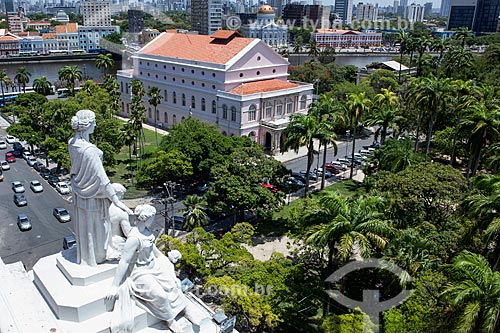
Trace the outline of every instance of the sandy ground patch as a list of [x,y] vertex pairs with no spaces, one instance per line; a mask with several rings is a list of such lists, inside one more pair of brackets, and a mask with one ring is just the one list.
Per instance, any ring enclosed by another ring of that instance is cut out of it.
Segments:
[[289,256],[292,251],[297,248],[297,247],[291,239],[286,236],[281,236],[279,237],[257,237],[253,238],[253,246],[246,246],[246,247],[256,260],[266,261],[270,259],[272,253],[277,252],[282,253],[285,257]]

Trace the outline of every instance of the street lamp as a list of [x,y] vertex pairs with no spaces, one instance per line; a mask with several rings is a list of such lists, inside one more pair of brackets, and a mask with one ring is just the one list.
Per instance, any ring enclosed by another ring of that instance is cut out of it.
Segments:
[[[166,197],[164,198],[165,212],[165,233],[168,234],[168,227],[167,222],[169,219],[172,224],[172,237],[175,237],[174,211],[174,207],[173,205],[176,201],[174,194],[174,190],[176,185],[178,185],[174,182],[172,181],[168,181],[163,184],[166,192]],[[171,212],[171,217],[168,216],[168,205],[170,202]]]

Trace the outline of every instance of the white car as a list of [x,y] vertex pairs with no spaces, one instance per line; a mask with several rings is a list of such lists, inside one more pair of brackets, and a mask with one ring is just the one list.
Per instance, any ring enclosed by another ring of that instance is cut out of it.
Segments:
[[28,151],[23,151],[22,154],[23,159],[28,160],[29,157],[33,157],[33,155]]
[[0,161],[1,168],[3,171],[8,170],[10,169],[10,165],[7,161],[3,160],[4,161]]
[[12,144],[18,140],[13,136],[7,135],[5,138],[5,140],[8,142],[6,143]]
[[66,184],[68,183],[62,182],[57,182],[55,186],[56,190],[61,194],[69,194],[70,192],[70,187]]
[[43,192],[43,187],[41,183],[37,180],[32,180],[30,183],[30,189],[35,193]]
[[31,167],[35,166],[34,165],[37,161],[35,157],[33,156],[29,156],[26,160],[28,165]]
[[15,181],[13,182],[12,183],[12,190],[16,193],[24,193],[25,191],[25,189],[23,185],[20,181]]
[[5,141],[4,140],[0,140],[0,149],[6,149],[7,147],[7,145]]

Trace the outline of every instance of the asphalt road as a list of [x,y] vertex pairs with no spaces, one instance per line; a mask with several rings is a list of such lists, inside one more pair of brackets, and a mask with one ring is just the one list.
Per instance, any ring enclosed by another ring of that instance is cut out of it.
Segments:
[[[60,223],[52,214],[53,207],[65,207],[72,216],[73,211],[72,206],[66,199],[68,195],[63,197],[53,188],[33,169],[21,158],[17,158],[17,162],[9,164],[12,168],[3,172],[4,180],[0,185],[0,256],[5,263],[12,263],[18,261],[22,261],[28,270],[42,257],[59,252],[62,248],[63,238],[73,232],[73,221],[66,223]],[[22,207],[17,207],[13,201],[13,192],[11,188],[11,183],[16,180],[22,182],[26,190],[25,196],[29,205]],[[21,233],[17,225],[17,216],[21,213],[26,213],[31,217],[32,229]],[[33,193],[29,187],[30,180],[40,180],[45,190],[40,193]],[[5,152],[9,151],[12,145],[8,145],[8,150],[0,150],[0,159],[4,159]]]

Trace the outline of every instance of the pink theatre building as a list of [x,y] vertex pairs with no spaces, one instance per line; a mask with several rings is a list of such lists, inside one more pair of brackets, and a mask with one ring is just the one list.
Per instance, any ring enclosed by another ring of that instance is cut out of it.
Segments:
[[210,36],[171,32],[164,32],[133,55],[133,69],[119,71],[117,75],[122,99],[122,116],[130,117],[131,87],[132,78],[142,80],[146,91],[151,87],[159,87],[163,98],[155,114],[153,105],[148,104],[148,95],[144,96],[147,122],[165,128],[170,128],[176,123],[190,116],[197,118],[202,121],[216,125],[223,135],[248,136],[268,149],[278,152],[284,140],[282,132],[289,122],[290,115],[294,113],[306,114],[312,100],[313,84],[288,81],[288,62],[259,39],[241,37],[238,32],[220,30]]

